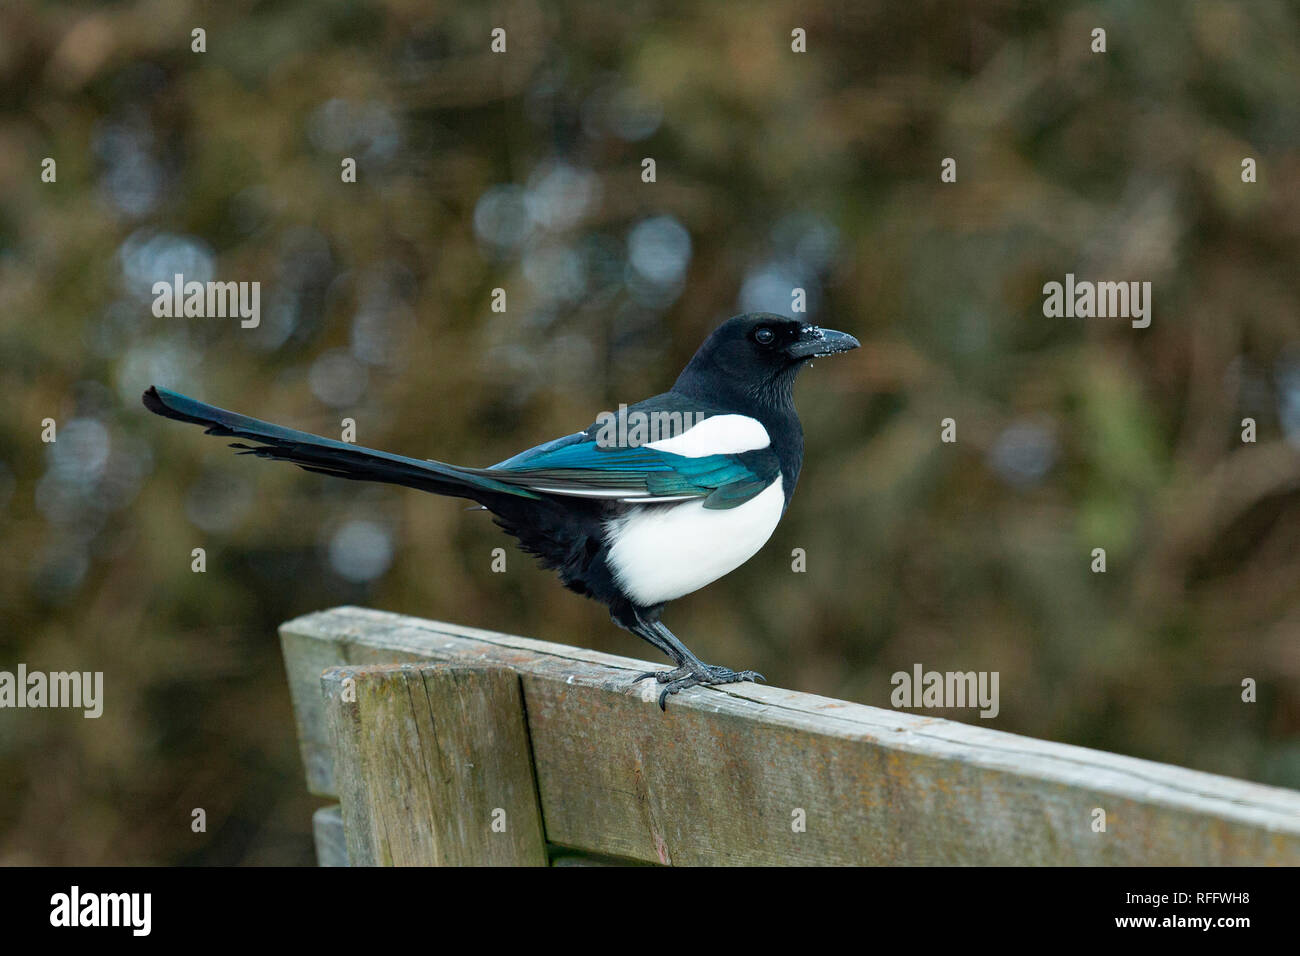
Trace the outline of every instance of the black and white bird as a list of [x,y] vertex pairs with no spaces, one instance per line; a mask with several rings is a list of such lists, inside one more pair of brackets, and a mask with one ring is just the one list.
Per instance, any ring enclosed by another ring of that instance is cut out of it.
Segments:
[[665,603],[701,588],[744,564],[770,538],[791,499],[802,465],[803,432],[792,401],[794,377],[809,360],[858,348],[855,337],[775,314],[753,313],[729,319],[708,337],[669,391],[619,410],[626,429],[604,416],[586,429],[530,449],[489,468],[472,468],[401,456],[320,437],[226,411],[162,388],[151,387],[143,395],[144,406],[158,415],[205,426],[208,434],[239,439],[231,446],[260,457],[292,462],[307,470],[357,480],[385,482],[475,501],[572,590],[607,605],[613,621],[667,654],[676,667],[637,676],[637,681],[653,677],[663,686],[658,699],[662,709],[668,696],[689,687],[762,679],[758,673],[704,664],[660,620]]

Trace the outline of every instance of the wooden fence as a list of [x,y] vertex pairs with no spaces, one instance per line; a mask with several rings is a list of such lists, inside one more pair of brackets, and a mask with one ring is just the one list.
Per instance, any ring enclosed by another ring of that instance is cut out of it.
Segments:
[[654,863],[663,864],[1067,864],[1134,865],[1300,864],[1300,793],[946,720],[750,684],[692,690],[671,698],[666,715],[655,705],[653,681],[629,686],[629,676],[652,667],[645,662],[566,646],[355,607],[342,607],[292,620],[280,628],[309,790],[339,802],[315,814],[317,853],[322,865]]

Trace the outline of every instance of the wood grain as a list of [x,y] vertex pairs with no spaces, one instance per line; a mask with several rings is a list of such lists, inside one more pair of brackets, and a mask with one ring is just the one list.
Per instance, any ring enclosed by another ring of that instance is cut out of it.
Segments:
[[507,667],[446,663],[330,667],[320,677],[321,692],[334,746],[334,765],[349,865],[548,865],[518,675]]
[[[655,665],[561,645],[346,606],[283,624],[281,633],[307,772],[312,791],[332,796],[339,788],[318,681],[322,666],[417,660],[499,665],[519,673],[547,841],[576,851],[671,864],[1084,864],[1139,865],[1300,864],[1300,793],[1122,756],[1028,738],[975,726],[751,684],[692,689],[673,698],[665,715],[653,703],[654,686],[628,684],[630,675]],[[1094,810],[1105,810],[1106,832],[1093,830]]]

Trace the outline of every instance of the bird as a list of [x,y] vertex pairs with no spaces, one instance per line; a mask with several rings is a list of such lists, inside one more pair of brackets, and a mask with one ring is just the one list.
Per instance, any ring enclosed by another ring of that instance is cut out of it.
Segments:
[[768,541],[790,503],[803,464],[803,430],[794,406],[793,387],[798,372],[813,360],[859,348],[857,338],[792,317],[758,311],[729,318],[712,331],[668,391],[601,416],[587,428],[528,449],[489,468],[467,467],[399,455],[325,438],[221,409],[162,387],[150,386],[142,396],[147,410],[170,419],[204,426],[207,434],[237,439],[231,446],[243,454],[293,463],[308,471],[355,480],[388,483],[473,501],[570,590],[607,606],[612,622],[648,642],[671,660],[673,667],[639,674],[633,682],[654,679],[660,686],[657,705],[665,711],[668,697],[692,687],[764,680],[760,673],[703,663],[661,620],[665,605],[726,575],[750,559]]

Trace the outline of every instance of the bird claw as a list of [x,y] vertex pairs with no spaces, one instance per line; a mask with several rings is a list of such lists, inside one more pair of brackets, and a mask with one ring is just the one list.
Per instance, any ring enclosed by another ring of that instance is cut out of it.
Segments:
[[737,671],[717,665],[703,665],[697,668],[686,665],[672,669],[646,672],[635,677],[631,683],[636,683],[653,677],[659,684],[665,685],[658,696],[658,703],[661,710],[666,712],[666,701],[669,696],[694,686],[706,686],[749,681],[754,682],[761,681],[765,683],[766,679],[762,674],[751,670]]
[[643,673],[632,679],[632,683],[637,683],[643,680],[654,678],[659,684],[667,683],[684,678],[693,672],[689,667],[683,666],[671,669],[651,671]]

